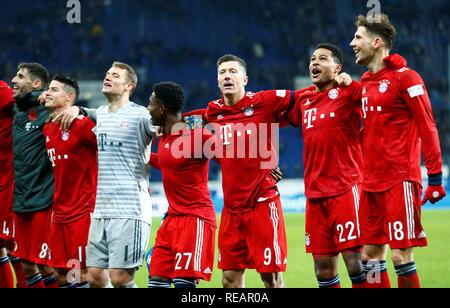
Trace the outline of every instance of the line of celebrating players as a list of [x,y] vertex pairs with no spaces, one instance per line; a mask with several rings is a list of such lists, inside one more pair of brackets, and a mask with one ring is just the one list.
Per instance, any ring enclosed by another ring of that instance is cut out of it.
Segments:
[[[219,231],[219,266],[224,287],[245,287],[245,269],[256,269],[266,287],[285,288],[282,275],[287,265],[287,242],[276,168],[274,124],[301,126],[304,140],[305,188],[307,199],[305,240],[307,253],[312,253],[319,287],[340,288],[340,279],[337,270],[338,254],[342,254],[354,288],[390,287],[386,266],[387,244],[391,247],[399,287],[421,287],[413,256],[413,248],[427,246],[426,234],[421,224],[421,206],[428,201],[434,204],[446,196],[442,181],[442,162],[438,134],[426,88],[419,74],[407,66],[406,60],[397,54],[390,55],[396,31],[386,15],[379,15],[374,21],[359,15],[356,24],[357,30],[351,43],[357,63],[369,69],[358,83],[343,72],[343,51],[331,44],[318,44],[310,60],[311,87],[297,91],[277,90],[252,93],[245,90],[248,81],[246,61],[233,55],[225,55],[218,60],[218,84],[223,98],[209,102],[207,109],[181,114],[185,98],[182,87],[169,81],[154,85],[147,110],[131,102],[130,97],[139,82],[135,70],[124,63],[114,62],[105,77],[102,91],[109,103],[95,110],[75,107],[79,92],[77,81],[58,74],[50,80],[48,71],[40,64],[30,63],[20,64],[11,90],[6,83],[0,83],[1,131],[0,221],[1,225],[0,287],[13,287],[10,259],[16,273],[17,287],[111,287],[134,288],[134,274],[143,261],[150,233],[151,207],[148,178],[149,165],[161,169],[169,211],[158,232],[151,258],[149,287],[195,288],[200,279],[210,280],[214,266],[216,218],[208,187],[208,166],[211,158],[221,166],[224,203]],[[423,201],[420,162],[421,151],[428,171],[428,185]],[[270,157],[253,152],[262,134]],[[159,137],[158,153],[150,153],[151,141]],[[197,126],[198,117],[206,127]]]

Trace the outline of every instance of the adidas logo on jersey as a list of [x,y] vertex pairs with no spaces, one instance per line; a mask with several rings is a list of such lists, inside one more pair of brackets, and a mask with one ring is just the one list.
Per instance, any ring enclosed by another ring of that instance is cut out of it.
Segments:
[[208,267],[202,272],[205,274],[212,274],[212,272],[210,268]]
[[427,236],[425,232],[426,231],[422,231],[418,236],[419,239],[424,238],[428,237]]
[[164,149],[169,149],[170,147],[169,143],[166,143],[164,147]]

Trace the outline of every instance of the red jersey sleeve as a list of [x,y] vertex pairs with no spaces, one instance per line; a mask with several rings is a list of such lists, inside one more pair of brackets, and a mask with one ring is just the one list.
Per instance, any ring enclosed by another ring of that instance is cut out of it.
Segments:
[[160,166],[158,156],[159,155],[155,153],[151,153],[151,155],[150,159],[149,164],[153,167],[160,170],[161,169]]
[[292,106],[283,113],[282,120],[280,120],[280,126],[285,127],[289,125],[296,127],[302,126],[302,115],[301,104],[305,93],[310,92],[316,89],[315,85],[307,88],[296,90],[294,94],[294,102]]
[[190,116],[200,116],[205,124],[208,122],[207,119],[207,109],[197,109],[199,110],[194,110],[189,112],[183,113],[182,116],[183,119]]
[[12,90],[6,82],[2,81],[0,81],[0,110],[2,110],[8,108],[14,104],[13,93],[12,95]]
[[350,91],[350,93],[352,101],[361,101],[362,97],[362,87],[360,83],[356,81],[352,81],[352,82],[348,87],[348,88]]
[[269,107],[267,107],[276,119],[280,119],[285,112],[292,108],[295,102],[295,92],[288,90],[270,90],[268,91],[263,91],[259,93],[261,93],[261,97],[264,102]]
[[429,175],[442,174],[442,159],[438,132],[432,112],[431,103],[426,88],[422,79],[418,73],[412,70],[407,70],[399,73],[399,79],[401,95],[407,106],[411,112],[417,126],[422,143],[421,145],[425,163]]
[[214,159],[217,146],[217,139],[214,134],[213,134],[209,131],[205,129],[204,129],[202,133],[202,142],[204,149],[203,150],[204,157],[211,159]]

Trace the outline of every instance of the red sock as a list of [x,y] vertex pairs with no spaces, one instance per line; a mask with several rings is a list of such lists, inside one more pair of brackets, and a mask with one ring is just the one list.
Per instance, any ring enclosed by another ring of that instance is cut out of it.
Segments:
[[6,255],[5,257],[0,257],[0,289],[3,288],[14,288],[14,280],[12,270],[10,264],[9,259]]
[[44,289],[45,287],[45,286],[42,280],[40,281],[39,282],[32,285],[27,286],[27,288],[32,289]]
[[420,282],[419,277],[417,272],[412,274],[404,276],[398,276],[398,288],[420,288]]
[[13,266],[16,278],[16,288],[28,288],[27,284],[26,283],[26,278],[23,272],[22,263],[21,265],[20,259],[19,259],[15,257],[12,257],[10,258],[11,262],[12,266]]
[[361,288],[368,288],[367,283],[367,277],[365,273],[363,272],[360,273],[349,277],[352,283],[352,288],[356,289]]
[[40,273],[39,272],[36,274],[26,278],[27,286],[27,288],[31,289],[40,288],[45,288],[44,282]]
[[53,273],[44,277],[43,276],[43,280],[45,287],[45,288],[49,289],[58,288],[57,280],[56,279]]
[[370,287],[367,282],[368,281],[364,281],[366,282],[355,284],[356,283],[352,284],[352,288],[357,289],[362,288],[360,289],[370,288]]
[[420,283],[418,275],[416,268],[416,264],[414,261],[407,264],[406,264],[395,266],[395,269],[398,276],[398,287],[401,288],[420,288]]
[[337,277],[327,280],[323,280],[319,279],[318,281],[319,285],[319,288],[338,289],[342,288],[341,287],[339,275],[335,276]]
[[380,278],[379,280],[373,279],[368,278],[367,284],[368,288],[391,288],[390,280],[388,275],[387,271],[384,271],[380,273]]

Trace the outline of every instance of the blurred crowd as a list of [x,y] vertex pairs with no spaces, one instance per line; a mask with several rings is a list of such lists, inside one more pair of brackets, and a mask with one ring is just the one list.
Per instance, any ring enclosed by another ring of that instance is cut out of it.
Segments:
[[[355,76],[360,76],[365,70],[354,63],[354,56],[349,44],[353,36],[355,16],[370,11],[363,0],[322,0],[306,1],[284,0],[248,0],[231,2],[227,0],[97,0],[81,1],[81,24],[69,24],[66,20],[67,9],[64,1],[26,0],[17,0],[13,2],[1,1],[0,18],[2,22],[0,57],[0,78],[9,80],[15,73],[17,64],[22,61],[35,61],[44,64],[53,72],[62,72],[82,80],[101,80],[112,61],[119,60],[130,64],[137,69],[140,79],[140,84],[134,98],[136,102],[146,106],[152,84],[158,81],[171,80],[179,83],[185,88],[187,96],[187,110],[204,107],[208,101],[215,99],[219,95],[215,71],[217,58],[226,53],[233,53],[246,59],[249,69],[250,83],[247,89],[255,91],[278,88],[293,88],[295,76],[308,75],[309,56],[315,45],[321,42],[334,43],[343,49],[346,57],[345,70]],[[398,52],[406,57],[411,67],[421,73],[428,87],[441,137],[444,158],[448,165],[450,153],[448,55],[450,20],[450,2],[441,0],[381,0],[381,11],[390,15],[399,32],[393,52]],[[300,160],[302,147],[285,142],[293,137],[300,139],[300,132],[293,130],[282,131],[280,149],[286,177],[297,177],[303,173],[303,166]]]

